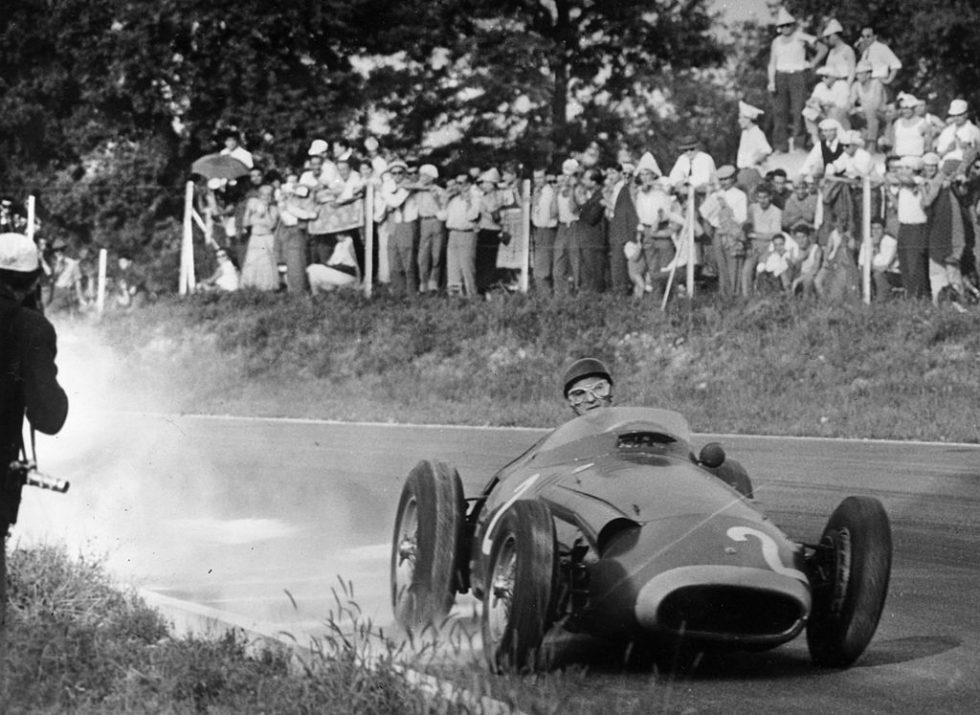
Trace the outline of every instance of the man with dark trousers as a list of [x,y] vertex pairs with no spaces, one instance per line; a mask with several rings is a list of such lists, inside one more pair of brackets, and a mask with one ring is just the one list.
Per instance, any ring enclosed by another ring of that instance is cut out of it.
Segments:
[[[56,434],[65,423],[68,407],[67,396],[57,381],[55,329],[38,308],[36,287],[42,275],[37,248],[32,240],[19,233],[0,234],[0,534],[3,538],[3,549],[9,526],[16,523],[23,485],[18,472],[10,467],[23,453],[23,423],[25,415],[32,429],[48,434]],[[6,609],[0,604],[0,638],[3,630]],[[3,567],[0,577],[5,580],[7,571]],[[5,581],[2,585],[4,600],[6,594]]]

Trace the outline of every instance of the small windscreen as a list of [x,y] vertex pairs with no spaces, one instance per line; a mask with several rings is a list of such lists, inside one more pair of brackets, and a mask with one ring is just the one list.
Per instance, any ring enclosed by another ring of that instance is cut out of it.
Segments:
[[678,439],[662,432],[640,431],[624,433],[618,436],[617,443],[617,448],[624,449],[629,449],[660,448],[675,443]]

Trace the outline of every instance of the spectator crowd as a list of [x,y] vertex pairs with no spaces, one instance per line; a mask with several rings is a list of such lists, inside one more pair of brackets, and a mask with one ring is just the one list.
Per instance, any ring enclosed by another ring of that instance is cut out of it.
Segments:
[[[860,295],[861,268],[869,264],[875,298],[884,301],[898,295],[966,303],[978,296],[974,248],[980,196],[980,133],[964,100],[954,98],[942,119],[930,113],[929,102],[891,88],[902,62],[870,27],[856,29],[854,46],[839,21],[829,19],[819,37],[803,32],[795,18],[780,9],[768,67],[769,111],[739,101],[740,142],[735,157],[712,157],[693,134],[678,139],[673,164],[661,164],[666,158],[594,142],[551,166],[438,166],[392,155],[373,136],[355,145],[345,139],[312,138],[302,164],[289,169],[266,167],[244,147],[236,130],[225,131],[221,153],[241,163],[241,178],[214,178],[198,183],[197,208],[212,227],[213,273],[199,284],[200,289],[229,291],[241,288],[313,294],[356,287],[369,280],[398,296],[447,294],[473,298],[516,289],[524,262],[523,225],[530,224],[530,290],[548,294],[608,291],[640,300],[686,289],[673,272],[693,262],[699,282],[729,297],[765,292],[837,301]],[[52,301],[86,301],[78,257],[68,258],[56,243],[49,257]],[[119,257],[120,300],[140,294],[140,280],[128,257]],[[365,227],[371,226],[373,254],[366,257]],[[798,163],[779,157],[792,149],[805,154]],[[870,245],[863,245],[863,219],[870,218]],[[529,196],[523,196],[523,178],[531,179]],[[870,210],[863,191],[870,186]]]

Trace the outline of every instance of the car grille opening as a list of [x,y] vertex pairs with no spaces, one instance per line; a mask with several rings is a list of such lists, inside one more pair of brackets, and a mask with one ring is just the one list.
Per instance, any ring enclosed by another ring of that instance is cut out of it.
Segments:
[[729,586],[691,586],[677,589],[665,598],[658,611],[658,621],[664,629],[677,633],[697,633],[729,638],[774,636],[792,631],[798,624],[802,616],[800,605],[793,599],[783,594],[762,590]]

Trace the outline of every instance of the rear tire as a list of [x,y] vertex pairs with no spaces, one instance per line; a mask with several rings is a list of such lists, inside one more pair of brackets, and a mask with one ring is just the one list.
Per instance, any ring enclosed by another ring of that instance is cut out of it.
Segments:
[[447,617],[454,601],[458,581],[457,574],[464,536],[465,508],[462,485],[457,471],[442,462],[422,461],[410,472],[402,491],[397,514],[393,539],[390,577],[393,608],[396,622],[410,634],[428,627],[439,627]]
[[542,502],[524,500],[513,503],[497,524],[489,561],[483,599],[482,629],[483,645],[489,666],[494,672],[535,670],[547,666],[540,650],[543,639],[552,622],[557,575],[557,554],[555,526],[550,510]]
[[892,556],[892,542],[890,524],[883,506],[877,499],[866,497],[847,497],[830,516],[814,560],[811,577],[813,605],[807,628],[807,641],[812,660],[817,665],[840,668],[849,666],[861,656],[874,634],[887,596]]

